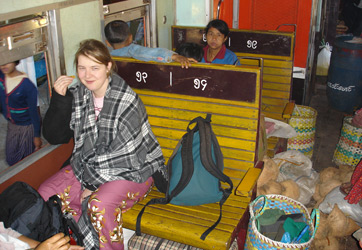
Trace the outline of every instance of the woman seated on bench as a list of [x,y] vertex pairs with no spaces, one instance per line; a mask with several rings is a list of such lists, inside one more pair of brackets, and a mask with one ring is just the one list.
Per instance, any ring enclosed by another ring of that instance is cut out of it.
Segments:
[[237,57],[233,52],[226,48],[225,44],[224,44],[228,37],[229,31],[228,25],[222,20],[218,19],[213,19],[215,20],[210,21],[206,27],[205,31],[206,35],[207,44],[204,48],[204,56],[202,62],[219,64],[223,64],[240,65],[240,63]]
[[[50,105],[44,119],[43,135],[52,144],[67,143],[74,133],[74,148],[70,164],[42,184],[38,191],[46,201],[54,193],[59,195],[63,202],[63,210],[71,212],[79,222],[80,229],[85,237],[84,242],[86,249],[123,249],[122,213],[130,209],[135,203],[144,198],[152,187],[153,180],[152,176],[164,176],[164,159],[159,145],[151,129],[143,103],[138,96],[113,70],[115,65],[107,48],[102,42],[91,39],[82,42],[75,56],[75,64],[79,80],[75,87],[68,88],[74,78],[67,76],[60,76],[54,84],[54,90]],[[88,203],[88,217],[81,209],[83,201]],[[92,232],[97,235],[99,237],[92,237]]]

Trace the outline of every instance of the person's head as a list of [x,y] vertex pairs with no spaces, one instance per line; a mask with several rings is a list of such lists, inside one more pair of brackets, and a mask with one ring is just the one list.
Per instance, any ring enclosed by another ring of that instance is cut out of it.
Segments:
[[201,46],[195,43],[183,43],[177,48],[176,52],[180,55],[184,56],[188,58],[193,58],[197,61],[200,62],[202,59],[204,55],[204,52]]
[[229,29],[227,24],[222,20],[218,19],[213,19],[215,20],[210,21],[206,27],[205,30],[207,42],[209,46],[213,49],[217,49],[221,48],[221,47],[226,40],[229,33]]
[[89,89],[98,97],[104,95],[108,85],[108,78],[115,69],[115,64],[106,46],[100,41],[93,39],[89,39],[81,42],[78,51],[76,52],[74,62],[78,76],[81,82]]
[[122,46],[127,46],[131,43],[133,38],[131,32],[130,34],[130,29],[127,23],[121,20],[116,20],[111,22],[106,25],[104,30],[106,39],[110,46],[114,48],[118,45],[119,46],[124,45]]
[[16,71],[16,67],[20,62],[18,59],[17,61],[11,62],[0,66],[0,70],[4,73],[2,74],[8,75]]

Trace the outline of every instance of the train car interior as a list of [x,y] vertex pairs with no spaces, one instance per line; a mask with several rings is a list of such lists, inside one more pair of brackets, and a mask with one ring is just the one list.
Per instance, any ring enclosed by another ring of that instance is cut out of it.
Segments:
[[[110,235],[122,244],[111,248],[112,244],[96,230],[91,231],[95,246],[85,240],[85,249],[231,249],[333,249],[359,249],[362,239],[351,236],[362,225],[362,221],[346,215],[355,227],[343,235],[331,233],[333,228],[322,232],[330,217],[321,208],[331,191],[345,184],[354,185],[353,178],[362,166],[362,50],[361,33],[362,0],[279,0],[275,1],[249,0],[47,0],[40,1],[10,0],[0,2],[0,68],[1,97],[0,138],[0,194],[16,182],[25,182],[35,189],[66,166],[73,163],[79,147],[87,147],[79,135],[63,143],[50,143],[42,131],[39,136],[41,142],[34,140],[33,149],[14,163],[10,163],[10,149],[16,138],[11,125],[17,125],[11,116],[24,112],[30,107],[10,107],[11,91],[7,91],[10,74],[6,73],[5,65],[16,64],[15,71],[23,72],[36,89],[38,124],[30,123],[31,130],[37,126],[43,131],[45,116],[55,97],[61,95],[53,88],[60,76],[72,76],[74,80],[66,89],[85,85],[79,75],[78,61],[83,57],[95,58],[86,53],[74,58],[82,40],[91,39],[101,41],[109,52],[116,67],[113,72],[121,77],[140,100],[147,113],[146,118],[167,167],[173,163],[179,141],[188,130],[188,124],[194,117],[211,115],[212,126],[223,156],[221,173],[229,177],[233,186],[226,201],[186,206],[168,203],[151,203],[166,197],[159,187],[154,186],[125,210],[119,205],[121,221],[119,236]],[[299,209],[307,209],[305,222],[309,237],[304,243],[292,240],[287,243],[290,248],[280,248],[281,238],[271,240],[259,232],[260,226],[256,227],[254,213],[265,210],[268,199],[287,195]],[[111,54],[117,50],[106,38],[105,27],[119,20],[126,22],[133,41],[129,43],[136,48],[162,48],[172,59],[137,57],[130,52],[118,57]],[[298,166],[308,166],[310,182],[302,187],[298,181],[306,176],[292,177],[293,186],[298,188],[297,196],[281,184],[281,176],[296,174],[282,171],[283,165],[295,160],[299,156],[302,162]],[[192,44],[202,51],[202,59],[184,68],[185,58],[172,57],[183,44]],[[118,180],[129,180],[119,173],[115,178],[98,177],[111,172],[93,173],[102,183],[89,190],[87,186],[81,186],[90,192],[90,200],[103,184]],[[230,65],[210,62],[225,57],[230,50],[237,60]],[[208,27],[212,20],[221,20],[228,28],[227,35],[220,33],[220,28]],[[320,71],[321,52],[327,50],[329,54],[327,69]],[[211,57],[212,50],[222,35],[226,38],[221,43],[222,49]],[[334,180],[324,193],[323,172]],[[72,122],[76,122],[76,101],[72,100]],[[251,211],[260,201],[261,194],[266,203],[259,210]],[[279,167],[268,177],[271,162]],[[268,189],[260,182],[266,178],[270,178]],[[95,122],[96,138],[103,133]],[[129,159],[116,164],[138,164]],[[82,159],[83,169],[93,165]],[[227,185],[219,181],[219,190],[225,190]],[[105,151],[112,150],[120,145],[108,145]],[[123,133],[124,126],[123,130],[113,132],[114,138]],[[113,77],[107,72],[107,87]],[[306,203],[302,193],[306,188],[308,195]],[[95,155],[101,159],[98,148],[93,150]],[[212,154],[218,149],[208,145]],[[102,98],[102,108],[106,101],[106,93]],[[219,30],[218,38],[210,31]],[[89,89],[93,94],[95,108],[97,96]],[[20,140],[18,148],[26,147]],[[99,165],[106,168],[105,160]],[[81,179],[82,185],[90,185]],[[202,235],[209,229],[207,236]]]

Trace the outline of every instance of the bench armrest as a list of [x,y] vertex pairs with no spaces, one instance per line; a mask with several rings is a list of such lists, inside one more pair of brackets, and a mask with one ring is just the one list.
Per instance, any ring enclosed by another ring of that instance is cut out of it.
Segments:
[[238,186],[235,191],[235,195],[251,197],[252,193],[253,190],[260,175],[262,169],[263,163],[264,162],[257,162],[257,163],[254,168],[252,168],[248,169],[247,173],[246,173]]
[[290,101],[285,107],[283,111],[282,117],[285,119],[290,119],[292,115],[295,105],[295,102],[294,101]]

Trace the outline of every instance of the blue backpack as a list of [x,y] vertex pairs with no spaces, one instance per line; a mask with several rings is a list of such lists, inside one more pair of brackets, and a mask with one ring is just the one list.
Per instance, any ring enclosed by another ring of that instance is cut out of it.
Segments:
[[[170,203],[175,205],[192,206],[218,202],[220,206],[220,215],[217,221],[199,237],[204,240],[209,233],[215,228],[220,221],[222,216],[222,206],[232,192],[233,185],[229,177],[223,174],[223,156],[216,137],[211,128],[211,114],[207,114],[206,118],[198,117],[192,120],[187,127],[187,132],[179,142],[167,163],[168,179],[165,198],[160,198],[151,199],[143,208],[137,217],[136,234],[141,236],[140,224],[142,215],[146,207],[153,204],[165,204]],[[228,183],[230,187],[227,189],[223,189],[220,182]],[[196,124],[192,129],[189,126]]]

